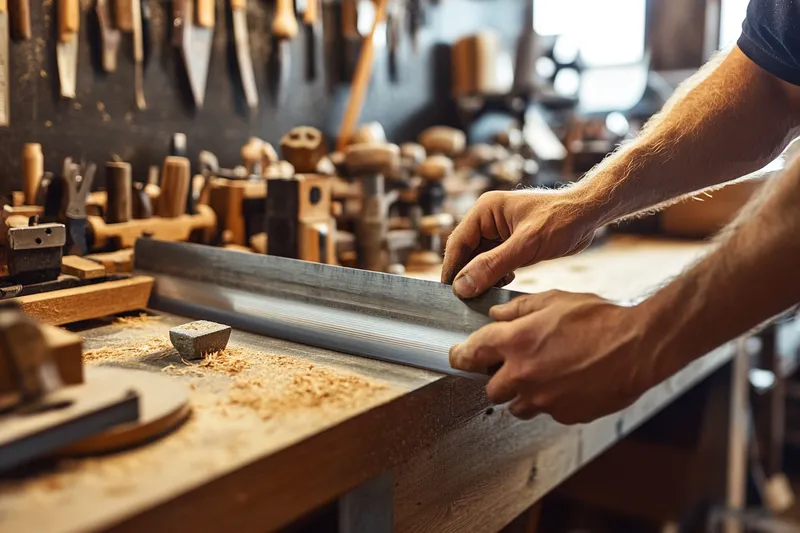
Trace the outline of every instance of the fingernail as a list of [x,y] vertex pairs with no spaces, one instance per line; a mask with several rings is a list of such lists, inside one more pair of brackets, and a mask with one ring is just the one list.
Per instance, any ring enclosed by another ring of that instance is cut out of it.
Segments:
[[456,294],[461,297],[470,297],[474,295],[476,291],[476,287],[473,280],[469,274],[465,274],[460,277],[456,279],[453,285],[453,289]]

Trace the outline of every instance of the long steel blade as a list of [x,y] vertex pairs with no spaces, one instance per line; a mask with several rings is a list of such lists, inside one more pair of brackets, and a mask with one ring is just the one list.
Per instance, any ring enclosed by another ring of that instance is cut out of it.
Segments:
[[188,16],[184,19],[182,51],[194,100],[197,107],[202,109],[206,88],[210,58],[213,42],[213,28],[205,28],[198,25],[193,21],[194,5],[193,0],[185,0],[184,5],[185,12]]
[[150,239],[138,239],[135,250],[136,269],[154,277],[156,281],[150,303],[153,308],[175,313],[221,321],[236,327],[287,340],[451,374],[486,378],[453,370],[449,365],[448,352],[452,345],[463,340],[473,331],[490,322],[487,310],[493,305],[504,303],[521,294],[509,290],[493,289],[480,298],[466,302],[454,296],[449,285],[379,273],[182,243],[171,243]]
[[10,123],[10,91],[9,68],[9,28],[8,13],[5,9],[0,15],[0,126],[8,126]]
[[236,53],[241,79],[246,100],[249,108],[255,110],[258,106],[258,93],[255,79],[253,63],[251,56],[246,13],[246,9],[233,9],[233,27]]

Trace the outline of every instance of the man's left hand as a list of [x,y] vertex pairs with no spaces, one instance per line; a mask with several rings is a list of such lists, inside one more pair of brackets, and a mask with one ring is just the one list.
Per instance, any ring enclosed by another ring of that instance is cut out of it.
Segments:
[[491,317],[497,321],[473,333],[466,341],[450,348],[450,364],[456,369],[485,373],[488,369],[502,365],[485,387],[489,398],[496,404],[510,402],[509,411],[518,418],[529,419],[541,413],[551,414],[558,422],[569,424],[587,422],[627,407],[658,381],[656,348],[648,339],[654,337],[641,308],[616,305],[595,295],[552,291],[515,298],[509,303],[491,308]]

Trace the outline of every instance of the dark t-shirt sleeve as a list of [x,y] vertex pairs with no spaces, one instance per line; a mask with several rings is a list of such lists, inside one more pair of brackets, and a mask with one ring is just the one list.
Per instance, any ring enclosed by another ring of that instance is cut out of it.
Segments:
[[800,0],[750,0],[742,33],[738,41],[739,48],[753,61],[765,70],[789,83],[800,85]]

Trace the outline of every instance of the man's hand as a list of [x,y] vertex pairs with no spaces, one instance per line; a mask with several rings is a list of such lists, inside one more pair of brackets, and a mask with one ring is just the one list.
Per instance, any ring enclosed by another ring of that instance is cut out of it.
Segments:
[[448,239],[442,271],[442,283],[452,283],[455,294],[463,299],[479,295],[495,285],[503,285],[513,280],[513,272],[522,266],[579,252],[590,244],[597,224],[580,200],[576,190],[564,189],[558,191],[534,190],[507,192],[491,192],[483,194]]
[[529,419],[541,413],[551,414],[556,421],[567,424],[587,422],[627,407],[648,389],[664,378],[656,365],[657,349],[647,339],[658,337],[641,307],[621,307],[594,295],[551,291],[517,298],[509,303],[492,308],[491,315],[497,322],[487,325],[471,335],[465,342],[450,348],[450,363],[454,368],[474,372],[485,372],[489,368],[503,364],[486,386],[488,397],[496,404],[510,402],[509,411],[518,418]]

